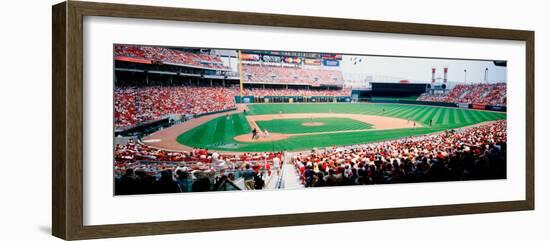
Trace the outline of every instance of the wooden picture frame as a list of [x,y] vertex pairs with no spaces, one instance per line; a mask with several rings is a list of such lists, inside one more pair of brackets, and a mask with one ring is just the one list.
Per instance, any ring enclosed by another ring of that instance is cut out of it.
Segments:
[[[164,234],[302,225],[423,217],[528,210],[534,210],[534,47],[534,31],[468,27],[346,19],[206,10],[86,2],[68,1],[52,6],[52,63],[53,99],[52,144],[52,232],[54,236],[68,240]],[[482,203],[359,210],[248,217],[222,218],[195,220],[88,226],[83,224],[83,66],[83,16],[98,16],[217,23],[271,26],[407,34],[524,41],[526,45],[525,53],[526,59],[526,157],[525,200]]]

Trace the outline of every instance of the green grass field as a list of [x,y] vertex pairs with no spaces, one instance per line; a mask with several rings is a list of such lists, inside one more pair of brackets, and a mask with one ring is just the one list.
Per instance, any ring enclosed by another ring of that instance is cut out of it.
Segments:
[[[352,130],[371,129],[372,125],[359,121],[347,118],[299,118],[295,119],[276,119],[268,121],[258,121],[256,122],[262,130],[266,129],[270,132],[275,133],[291,134],[304,133],[327,132],[337,131]],[[320,122],[325,124],[321,126],[307,126],[301,125],[306,122]]]
[[[184,133],[177,138],[178,142],[187,146],[230,151],[256,152],[285,150],[292,151],[311,149],[311,148],[374,142],[430,133],[467,126],[486,121],[505,119],[507,114],[485,111],[426,106],[391,104],[251,104],[249,110],[248,115],[288,113],[347,113],[386,116],[412,120],[421,123],[424,127],[414,129],[410,128],[387,130],[370,130],[355,132],[297,136],[292,136],[287,139],[270,142],[249,143],[234,141],[233,136],[247,134],[251,131],[243,113],[234,114],[227,117],[223,116],[212,120]],[[429,119],[433,119],[433,125],[429,127]],[[271,128],[267,128],[271,132],[278,132]],[[293,131],[298,127],[296,123]]]

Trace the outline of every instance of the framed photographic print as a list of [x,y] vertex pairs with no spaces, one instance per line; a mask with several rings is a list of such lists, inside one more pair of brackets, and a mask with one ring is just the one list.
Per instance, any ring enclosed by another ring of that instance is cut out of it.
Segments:
[[53,196],[53,235],[67,240],[298,225],[526,210],[534,210],[534,32],[530,31],[236,12],[69,1],[53,6]]

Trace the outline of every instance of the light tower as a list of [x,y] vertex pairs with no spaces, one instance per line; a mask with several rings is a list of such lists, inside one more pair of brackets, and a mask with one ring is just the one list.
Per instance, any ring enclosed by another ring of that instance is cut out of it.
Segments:
[[444,70],[443,83],[442,88],[444,93],[445,93],[447,85],[448,71],[448,67],[444,67],[443,70]]
[[432,94],[433,94],[435,90],[435,86],[436,76],[435,78],[436,72],[436,68],[434,67],[432,67],[432,77],[431,86]]
[[467,81],[467,71],[468,70],[464,69],[464,83],[468,82]]
[[485,68],[484,79],[484,83],[488,83],[488,77],[489,73],[488,70],[489,72],[488,68]]

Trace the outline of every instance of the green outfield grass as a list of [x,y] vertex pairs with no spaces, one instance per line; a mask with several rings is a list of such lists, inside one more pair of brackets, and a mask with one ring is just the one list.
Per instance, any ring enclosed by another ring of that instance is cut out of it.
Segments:
[[[230,151],[272,151],[287,150],[291,151],[304,150],[316,147],[325,147],[335,145],[347,145],[380,141],[425,134],[471,125],[482,122],[505,119],[507,114],[495,112],[428,106],[393,104],[251,104],[249,110],[248,115],[288,113],[347,113],[386,116],[412,120],[422,124],[421,128],[408,128],[389,130],[369,130],[357,132],[296,136],[292,136],[287,139],[271,142],[251,143],[237,142],[232,138],[237,135],[247,134],[251,131],[243,113],[234,114],[227,117],[223,116],[212,120],[184,133],[177,138],[178,142],[187,146]],[[267,128],[271,132],[276,132],[271,128]],[[430,118],[433,125],[429,126]]]
[[[270,132],[275,133],[291,134],[304,133],[327,132],[350,130],[372,129],[372,125],[359,121],[347,118],[299,118],[297,119],[276,119],[268,121],[258,121],[256,122],[262,130],[266,129]],[[301,125],[307,122],[320,122],[325,124],[321,126],[307,126]]]

